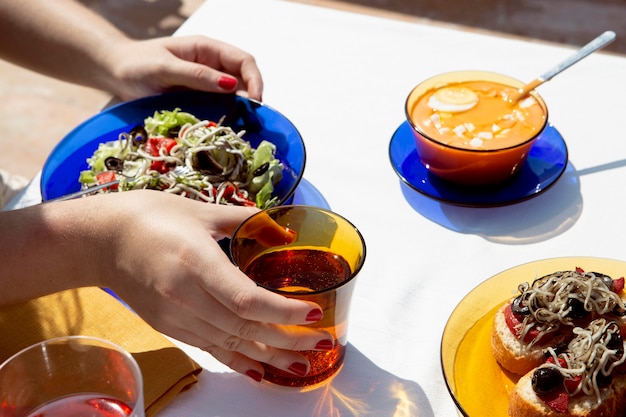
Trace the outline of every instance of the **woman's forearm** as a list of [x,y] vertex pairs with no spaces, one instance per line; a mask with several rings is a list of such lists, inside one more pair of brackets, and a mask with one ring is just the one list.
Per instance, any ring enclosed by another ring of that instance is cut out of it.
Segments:
[[0,306],[13,303],[71,288],[93,285],[98,285],[97,274],[89,270],[99,263],[98,255],[105,253],[97,248],[105,239],[106,231],[98,231],[97,207],[87,199],[68,202],[44,204],[19,210],[4,212],[0,215],[0,290]]
[[202,36],[164,37],[145,40],[130,39],[113,25],[78,2],[71,0],[0,0],[0,58],[54,78],[106,91],[124,100],[129,100],[170,90],[184,88],[223,93],[242,92],[254,99],[261,100],[263,87],[261,74],[252,55],[229,44]]
[[106,20],[79,3],[71,0],[2,0],[0,6],[0,57],[6,60],[40,73],[63,80],[95,88],[107,89],[107,53],[119,43],[128,40],[126,36]]

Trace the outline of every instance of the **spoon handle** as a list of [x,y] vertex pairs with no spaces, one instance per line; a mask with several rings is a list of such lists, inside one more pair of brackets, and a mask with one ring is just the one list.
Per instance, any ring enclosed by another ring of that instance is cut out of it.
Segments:
[[617,37],[614,31],[607,31],[602,34],[587,44],[563,61],[555,66],[539,77],[539,79],[545,82],[549,80],[559,73],[563,71],[587,56],[597,50],[602,48],[612,42]]
[[510,100],[513,104],[527,95],[531,91],[537,87],[584,58],[595,51],[605,46],[614,40],[616,36],[615,32],[611,31],[606,31],[578,50],[566,59],[532,81],[519,90]]

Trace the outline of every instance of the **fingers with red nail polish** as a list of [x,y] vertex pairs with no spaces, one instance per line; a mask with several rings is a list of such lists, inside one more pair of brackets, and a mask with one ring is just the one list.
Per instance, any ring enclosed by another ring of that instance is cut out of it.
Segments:
[[297,375],[298,376],[303,377],[307,375],[309,371],[309,367],[306,363],[300,362],[293,362],[288,368],[289,371]]
[[331,339],[325,339],[318,342],[315,347],[315,350],[325,351],[329,351],[333,349],[334,347],[334,341]]
[[261,381],[263,377],[262,373],[256,370],[248,370],[246,373],[246,375],[252,379],[257,382],[259,382]]
[[237,79],[233,77],[225,75],[224,75],[219,78],[218,83],[219,87],[225,90],[230,91],[236,88],[238,83]]
[[309,322],[316,322],[322,319],[323,318],[323,314],[322,310],[316,308],[316,309],[311,310],[306,317],[306,321]]

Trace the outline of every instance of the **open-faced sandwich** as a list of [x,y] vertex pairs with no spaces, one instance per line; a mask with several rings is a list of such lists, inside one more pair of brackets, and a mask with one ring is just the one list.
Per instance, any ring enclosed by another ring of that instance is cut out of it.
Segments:
[[524,375],[543,363],[548,349],[567,345],[575,336],[573,329],[577,327],[586,327],[593,319],[602,318],[615,321],[619,327],[626,327],[626,308],[621,296],[624,285],[624,278],[614,279],[601,273],[584,271],[577,267],[575,270],[555,272],[537,279],[530,284],[524,283],[518,286],[519,294],[504,304],[496,313],[492,331],[492,349],[495,358],[504,369],[518,375]]
[[531,416],[552,417],[577,416],[594,417],[623,416],[626,409],[626,385],[624,344],[618,323],[604,318],[594,319],[586,328],[577,327],[573,329],[574,338],[562,352],[553,347],[547,348],[547,360],[542,364],[519,379],[511,394],[509,413],[512,417],[527,417]]

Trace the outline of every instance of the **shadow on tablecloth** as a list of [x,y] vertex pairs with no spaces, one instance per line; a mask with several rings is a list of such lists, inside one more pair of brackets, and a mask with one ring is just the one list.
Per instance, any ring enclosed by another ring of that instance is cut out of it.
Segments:
[[421,215],[438,224],[451,230],[461,233],[478,235],[489,241],[505,244],[529,244],[547,240],[563,233],[574,225],[581,215],[583,206],[579,178],[582,173],[577,172],[570,162],[558,182],[548,189],[529,200],[502,207],[463,207],[437,201],[415,191],[401,182],[402,191],[408,203]]
[[255,383],[244,376],[232,372],[220,373],[202,372],[197,385],[187,392],[180,395],[175,404],[177,414],[189,417],[246,416],[265,417],[378,417],[409,416],[434,417],[433,410],[423,390],[416,382],[401,379],[379,368],[349,343],[347,350],[346,361],[342,370],[329,384],[316,390],[308,392],[289,392],[269,385]]

